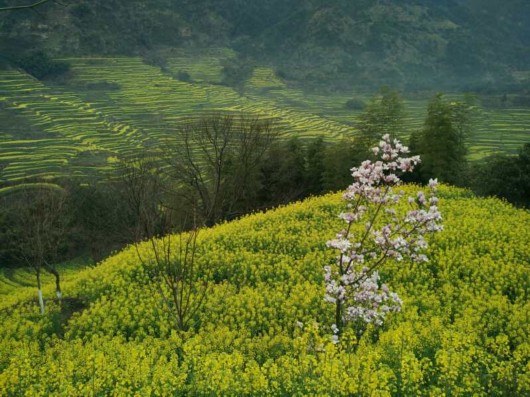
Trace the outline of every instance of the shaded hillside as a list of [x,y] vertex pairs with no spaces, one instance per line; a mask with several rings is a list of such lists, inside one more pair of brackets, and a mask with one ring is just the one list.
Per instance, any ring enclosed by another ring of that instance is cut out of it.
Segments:
[[[54,55],[119,54],[143,54],[148,56],[161,47],[199,47],[211,45],[230,46],[245,56],[273,64],[284,78],[313,85],[318,84],[340,89],[353,84],[371,89],[386,84],[412,89],[434,88],[489,89],[513,87],[512,72],[526,69],[530,61],[530,3],[523,0],[508,0],[500,8],[497,1],[459,0],[436,1],[428,0],[371,1],[363,0],[277,0],[255,1],[228,0],[170,1],[81,0],[67,2],[64,6],[51,2],[44,5],[36,12],[7,12],[0,14],[0,28],[4,55],[12,59],[18,57],[20,49],[45,48]],[[3,0],[0,5],[25,3],[21,1]]]

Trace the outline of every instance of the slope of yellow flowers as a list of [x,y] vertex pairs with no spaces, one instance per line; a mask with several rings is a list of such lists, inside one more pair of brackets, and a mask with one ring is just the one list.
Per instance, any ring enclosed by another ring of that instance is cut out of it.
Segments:
[[[13,294],[0,304],[0,396],[155,396],[178,395],[285,396],[300,395],[415,396],[530,396],[530,214],[495,199],[477,199],[465,190],[442,186],[439,192],[445,230],[431,238],[427,264],[387,263],[381,270],[382,280],[404,300],[402,312],[390,315],[382,328],[369,328],[360,339],[346,333],[336,346],[330,339],[335,306],[325,303],[322,267],[332,262],[335,254],[324,245],[342,226],[337,216],[343,205],[338,194],[323,196],[265,213],[256,214],[200,232],[196,256],[203,269],[202,279],[208,282],[207,298],[188,331],[179,331],[147,271],[142,266],[135,247],[131,247],[91,269],[82,270],[63,286],[65,298],[61,305],[52,299],[53,291],[46,291],[47,314],[41,317],[34,296]],[[149,243],[138,247],[141,256],[149,261]],[[405,185],[404,190],[412,194],[419,188]]]

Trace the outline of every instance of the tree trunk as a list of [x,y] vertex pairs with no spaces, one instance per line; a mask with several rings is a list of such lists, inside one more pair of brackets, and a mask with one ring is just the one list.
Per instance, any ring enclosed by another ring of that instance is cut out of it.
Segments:
[[45,269],[50,273],[55,276],[56,290],[56,295],[59,301],[62,299],[62,293],[60,285],[60,275],[58,271],[52,266],[48,264],[46,264]]
[[42,315],[44,315],[45,311],[44,303],[43,298],[41,283],[40,272],[40,268],[39,268],[36,270],[37,274],[37,279],[38,293],[38,297],[41,314]]
[[342,306],[341,302],[337,297],[336,303],[335,322],[338,329],[339,330],[338,333],[340,335],[342,331]]

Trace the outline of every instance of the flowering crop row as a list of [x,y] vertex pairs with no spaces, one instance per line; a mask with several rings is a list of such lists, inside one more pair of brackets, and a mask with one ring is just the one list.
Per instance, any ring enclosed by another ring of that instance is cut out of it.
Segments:
[[[61,306],[51,301],[52,291],[46,291],[48,313],[42,317],[26,292],[9,298],[17,304],[0,304],[0,396],[77,395],[300,395],[455,396],[528,395],[530,391],[530,276],[530,214],[493,199],[476,199],[464,190],[443,186],[438,189],[439,209],[444,215],[444,231],[430,237],[427,263],[389,260],[379,272],[380,279],[402,299],[402,310],[389,316],[381,328],[369,324],[361,337],[344,332],[336,345],[332,340],[335,309],[324,300],[326,287],[322,267],[334,263],[336,254],[325,245],[345,223],[336,216],[343,207],[340,194],[319,197],[202,231],[199,235],[197,259],[210,270],[208,298],[190,330],[183,332],[176,331],[133,247],[107,259],[96,268],[83,270],[64,284],[65,300]],[[403,186],[405,195],[417,196],[418,187]],[[138,247],[145,259],[149,255],[148,244]]]

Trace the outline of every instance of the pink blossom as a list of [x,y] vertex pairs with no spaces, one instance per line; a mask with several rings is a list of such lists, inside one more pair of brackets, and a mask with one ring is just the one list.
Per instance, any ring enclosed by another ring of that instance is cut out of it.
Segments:
[[422,252],[428,247],[423,235],[442,230],[442,216],[437,207],[438,199],[435,194],[438,180],[429,180],[429,196],[420,190],[415,197],[408,197],[409,211],[399,211],[397,205],[404,195],[404,191],[394,194],[391,190],[402,182],[398,173],[412,172],[420,160],[419,156],[403,157],[409,150],[396,139],[392,141],[387,133],[372,151],[381,159],[374,162],[369,160],[363,161],[359,167],[353,167],[350,172],[354,180],[343,195],[348,211],[338,216],[350,225],[367,217],[364,232],[354,235],[345,231],[338,234],[336,239],[327,242],[327,246],[340,252],[334,265],[324,267],[324,277],[326,288],[325,301],[336,305],[339,315],[336,319],[334,335],[338,337],[343,326],[350,322],[373,323],[380,326],[388,313],[400,310],[402,303],[398,295],[390,291],[386,285],[379,282],[379,275],[376,269],[386,260],[424,262],[429,259]]

